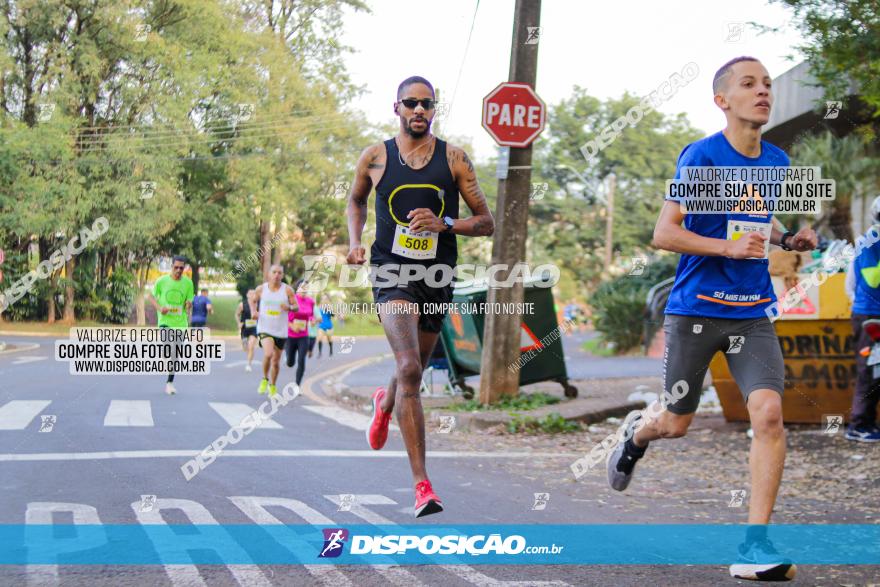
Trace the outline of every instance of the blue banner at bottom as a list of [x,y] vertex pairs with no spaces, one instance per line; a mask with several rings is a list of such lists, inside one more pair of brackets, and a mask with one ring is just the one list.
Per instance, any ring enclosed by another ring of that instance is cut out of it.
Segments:
[[[75,565],[229,564],[441,564],[546,565],[622,564],[643,565],[670,564],[729,564],[736,561],[739,545],[745,541],[747,526],[727,525],[509,525],[401,526],[349,525],[342,527],[299,525],[0,525],[0,565],[50,564]],[[880,525],[768,525],[768,536],[780,554],[800,564],[880,564]]]

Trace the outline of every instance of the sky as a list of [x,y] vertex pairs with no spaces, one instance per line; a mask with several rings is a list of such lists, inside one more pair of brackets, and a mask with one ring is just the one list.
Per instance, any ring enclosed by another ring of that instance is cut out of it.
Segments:
[[[600,99],[619,97],[626,90],[644,97],[690,62],[698,64],[699,75],[658,110],[668,114],[685,112],[692,125],[710,135],[724,127],[724,116],[712,101],[711,81],[716,70],[726,61],[741,54],[759,58],[774,77],[802,61],[796,47],[804,41],[790,21],[791,13],[784,7],[759,0],[720,1],[716,0],[618,0],[611,2],[568,0],[544,0],[542,4],[538,69],[536,91],[548,106],[568,97],[576,84]],[[368,0],[372,13],[348,13],[342,41],[356,50],[345,59],[354,82],[365,87],[366,92],[356,105],[373,124],[395,122],[392,105],[399,82],[411,75],[420,75],[431,81],[450,108],[438,136],[468,137],[477,159],[484,160],[496,155],[495,143],[481,126],[482,98],[508,77],[514,0],[481,0],[474,20],[476,0],[449,0],[413,3],[396,0]],[[779,33],[758,34],[748,22],[783,28]],[[474,25],[469,49],[465,51],[472,21]]]

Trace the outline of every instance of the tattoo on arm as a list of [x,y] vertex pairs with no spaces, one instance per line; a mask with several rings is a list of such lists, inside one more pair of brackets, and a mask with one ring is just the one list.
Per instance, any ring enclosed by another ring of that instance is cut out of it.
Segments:
[[379,157],[379,153],[373,153],[372,157],[367,166],[367,169],[381,169],[385,167],[384,163],[376,162]]
[[467,166],[467,172],[473,174],[474,172],[474,167],[471,161],[466,152],[462,151],[463,161]]
[[479,217],[476,221],[473,226],[474,230],[477,234],[482,236],[486,236],[492,233],[490,229],[493,225],[489,218],[483,217]]

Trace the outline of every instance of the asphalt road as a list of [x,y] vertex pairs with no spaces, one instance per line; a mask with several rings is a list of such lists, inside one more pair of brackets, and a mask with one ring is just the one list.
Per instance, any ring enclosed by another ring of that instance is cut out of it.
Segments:
[[[662,359],[639,356],[613,357],[596,357],[582,350],[581,345],[596,335],[592,332],[576,332],[564,334],[562,342],[568,377],[573,380],[620,377],[623,373],[630,377],[659,376],[662,372]],[[386,385],[393,368],[393,358],[389,358],[366,365],[342,380],[352,387]],[[376,345],[376,340],[369,337],[353,337],[350,347],[352,353],[358,347]],[[479,389],[479,375],[466,378],[466,383],[475,389]],[[445,384],[447,379],[444,373],[438,373],[435,377],[435,384]],[[336,350],[341,346],[337,339]]]
[[[181,465],[264,401],[256,392],[259,375],[244,372],[244,355],[236,343],[228,343],[228,359],[205,376],[177,376],[177,396],[165,396],[162,376],[70,376],[67,363],[55,361],[50,338],[2,337],[6,342],[38,346],[0,357],[0,523],[93,523],[116,524],[165,523],[412,524],[559,524],[616,522],[621,518],[573,493],[556,493],[550,508],[536,513],[531,507],[537,486],[531,473],[537,462],[566,456],[565,448],[543,453],[489,448],[456,452],[454,438],[429,435],[429,473],[447,511],[416,521],[412,516],[413,493],[409,469],[399,432],[393,432],[381,454],[368,449],[364,436],[366,416],[333,406],[320,393],[325,376],[344,372],[352,363],[389,351],[381,339],[362,339],[346,353],[310,362],[303,394],[272,417],[274,424],[259,427],[188,482],[181,472]],[[200,566],[0,566],[0,585],[402,585],[636,585],[733,584],[722,566],[590,566],[355,566],[341,567],[302,565],[215,565]],[[355,506],[346,512],[339,504],[341,494],[355,495]],[[864,582],[871,576],[856,570],[845,576]],[[284,367],[278,383],[291,382],[293,373]],[[648,514],[638,521],[651,523]]]

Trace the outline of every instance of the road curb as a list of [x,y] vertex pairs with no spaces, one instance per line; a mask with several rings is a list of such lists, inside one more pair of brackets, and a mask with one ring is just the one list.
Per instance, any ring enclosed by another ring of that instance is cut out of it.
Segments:
[[[59,333],[34,332],[26,331],[18,331],[0,330],[0,336],[38,337],[47,338],[69,338],[69,334]],[[223,340],[236,341],[240,340],[240,337],[235,335],[211,335],[211,340]],[[91,326],[85,327],[73,326],[70,328],[100,328],[103,326]],[[124,328],[126,327],[112,326],[106,326],[109,328]],[[137,328],[146,328],[144,327],[134,327]]]
[[47,338],[52,337],[64,337],[63,334],[48,333],[42,332],[18,331],[14,331],[0,330],[0,336],[10,336],[33,337],[43,337]]
[[[513,420],[515,416],[540,419],[554,413],[560,414],[566,421],[582,423],[587,425],[604,421],[611,417],[624,418],[630,411],[646,408],[645,401],[627,399],[631,392],[595,393],[576,399],[566,400],[531,410],[518,412],[497,410],[472,412],[453,411],[445,409],[443,405],[436,405],[442,398],[422,397],[426,420],[438,424],[443,417],[454,416],[455,428],[465,430],[483,430],[506,424]],[[386,353],[378,356],[367,357],[313,376],[303,381],[302,394],[318,403],[337,406],[363,415],[365,406],[369,406],[372,391],[367,395],[341,382],[360,368],[385,359],[394,355]],[[571,381],[576,385],[580,385],[582,391],[591,390],[597,392],[601,389],[613,386],[612,382],[633,384],[659,378],[653,377],[614,377],[607,378]],[[317,383],[320,391],[313,389]]]
[[39,345],[35,343],[30,343],[23,345],[7,345],[4,343],[0,342],[0,356],[7,354],[12,354],[14,353],[32,350],[39,348]]
[[440,422],[443,417],[454,416],[456,429],[484,430],[511,422],[515,416],[529,418],[540,419],[555,412],[560,414],[566,421],[587,424],[598,423],[613,417],[621,418],[625,416],[631,411],[645,408],[646,404],[640,401],[628,402],[611,404],[602,407],[587,409],[569,410],[569,414],[564,413],[566,406],[557,404],[547,406],[533,410],[514,412],[497,411],[475,412],[466,412],[445,410],[441,409],[431,410],[428,416],[430,421]]

